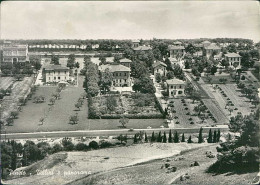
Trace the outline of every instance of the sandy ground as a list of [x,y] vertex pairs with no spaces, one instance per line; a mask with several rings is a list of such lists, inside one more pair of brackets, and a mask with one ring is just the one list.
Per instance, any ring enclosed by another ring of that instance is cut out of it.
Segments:
[[[203,143],[205,144],[170,143],[147,143],[143,144],[132,145],[127,147],[120,147],[104,149],[90,151],[88,152],[68,152],[67,158],[62,162],[57,164],[53,167],[49,168],[41,175],[37,174],[27,177],[20,178],[7,181],[8,184],[64,184],[93,173],[105,171],[121,167],[128,166],[151,160],[169,157],[180,153],[181,151],[198,147],[208,144]],[[41,168],[41,170],[45,170],[46,169]]]

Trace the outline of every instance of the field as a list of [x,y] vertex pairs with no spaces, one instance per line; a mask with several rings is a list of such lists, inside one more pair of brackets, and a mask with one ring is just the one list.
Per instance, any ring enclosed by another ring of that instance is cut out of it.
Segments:
[[4,89],[5,90],[10,86],[13,84],[13,77],[1,77],[0,80],[0,89]]
[[3,119],[5,119],[9,117],[11,111],[15,110],[17,108],[18,102],[20,97],[24,97],[29,93],[31,85],[32,85],[33,81],[33,77],[26,77],[21,81],[16,81],[12,86],[12,92],[10,96],[5,96],[1,104],[2,116]]
[[[202,120],[195,114],[198,114],[194,111],[194,107],[198,105],[200,103],[198,102],[194,102],[193,104],[191,99],[185,99],[185,103],[182,103],[181,99],[175,99],[171,101],[175,102],[174,103],[174,108],[173,108],[176,112],[177,113],[173,113],[173,116],[176,128],[196,128],[207,125],[212,125],[214,124],[212,120],[210,118],[206,119],[202,124]],[[193,122],[193,124],[190,123]],[[176,115],[176,119],[175,117]],[[187,115],[188,114],[190,115]]]
[[212,78],[211,82],[208,81],[206,77],[201,77],[204,82],[210,84],[208,83],[215,84],[220,84],[222,83],[218,80],[222,78],[227,80],[226,83],[227,84],[232,84],[236,82],[233,80],[229,74],[226,75],[220,75],[214,76],[216,75],[210,75],[211,79]]
[[[48,86],[40,87],[36,90],[36,94],[32,97],[37,96],[43,95],[47,101],[43,103],[33,103],[33,100],[29,100],[26,105],[22,108],[22,112],[19,112],[18,119],[14,119],[14,123],[13,126],[5,126],[6,131],[7,133],[22,132],[29,132],[52,131],[82,130],[95,130],[118,129],[121,125],[118,119],[99,119],[95,120],[91,119],[87,119],[87,101],[85,100],[83,105],[80,111],[76,111],[75,104],[78,99],[84,91],[82,85],[84,78],[80,77],[79,83],[79,87],[66,87],[61,93],[61,99],[57,100],[53,105],[48,105],[50,104],[49,100],[57,88],[53,86],[48,87]],[[163,119],[155,119],[151,120],[143,119],[130,119],[126,126],[128,128],[138,128],[143,129],[149,126],[153,128],[159,128],[162,124],[165,128],[167,125],[165,124]],[[69,124],[69,117],[74,114],[78,113],[79,120],[77,124]],[[39,121],[41,117],[45,117],[43,124]],[[7,102],[9,106],[11,99]]]
[[[185,150],[199,148],[197,147],[208,146],[206,143],[202,144],[168,143],[146,143],[144,144],[139,144],[123,147],[118,147],[96,150],[85,152],[62,152],[52,155],[47,158],[22,170],[24,170],[34,174],[36,169],[53,171],[55,175],[47,175],[43,176],[37,175],[33,175],[29,177],[25,177],[8,181],[6,182],[9,184],[16,184],[18,181],[26,184],[39,184],[43,183],[48,184],[64,184],[80,178],[86,176],[86,174],[70,175],[64,175],[64,172],[84,172],[94,174],[106,170],[109,178],[109,170],[117,168],[121,168],[121,170],[117,171],[121,176],[122,180],[115,183],[123,184],[123,178],[129,182],[127,183],[142,183],[136,178],[146,174],[146,178],[152,180],[151,175],[146,171],[148,170],[147,165],[151,165],[147,161],[152,161],[150,170],[160,172],[161,177],[156,176],[153,183],[158,182],[158,178],[164,179],[165,169],[159,170],[162,163],[162,158],[173,156]],[[85,184],[88,179],[83,179],[83,181],[76,181],[72,184]],[[147,162],[146,169],[144,165],[131,166],[143,162]],[[94,183],[98,184],[102,183],[103,178],[97,178],[101,180]],[[140,168],[137,170],[132,170],[132,173],[124,173],[131,169],[135,169]],[[168,174],[168,178],[172,176],[172,174]],[[154,159],[160,159],[154,162],[153,161]],[[122,173],[129,178],[125,178]],[[135,179],[133,175],[137,175]],[[115,178],[120,176],[113,176]],[[126,166],[130,167],[122,168]],[[110,174],[114,175],[113,172]]]

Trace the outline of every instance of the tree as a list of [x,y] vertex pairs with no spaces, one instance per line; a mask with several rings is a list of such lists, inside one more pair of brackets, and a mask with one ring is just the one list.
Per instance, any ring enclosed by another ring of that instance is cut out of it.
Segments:
[[199,131],[198,143],[202,143],[203,142],[203,138],[202,134],[203,128],[201,127]]
[[220,129],[218,129],[216,140],[216,142],[219,142],[220,140],[221,134],[220,133]]
[[155,93],[155,88],[152,81],[149,77],[150,76],[144,76],[139,79],[135,79],[135,82],[133,86],[133,90],[139,92],[144,93],[148,93],[152,94]]
[[62,144],[65,151],[72,151],[74,148],[74,144],[72,143],[70,138],[65,137],[65,138],[62,139]]
[[26,99],[22,97],[21,96],[18,100],[20,105],[23,106],[26,104]]
[[137,134],[135,134],[134,137],[134,143],[137,143],[138,142],[137,138]]
[[10,114],[13,119],[16,119],[18,115],[18,111],[12,111]]
[[151,142],[155,142],[156,140],[154,132],[154,130],[151,137]]
[[13,124],[14,121],[13,118],[10,117],[6,119],[7,125],[9,125]]
[[39,123],[40,121],[42,126],[44,121],[45,121],[44,117],[42,117],[39,119]]
[[67,68],[68,66],[71,70],[75,65],[75,55],[74,54],[70,54],[67,61]]
[[169,132],[168,142],[171,143],[173,142],[171,130]]
[[54,105],[55,101],[55,99],[54,98],[50,98],[49,103],[50,101],[51,105]]
[[51,58],[51,64],[58,65],[59,65],[59,57],[54,55],[52,55]]
[[145,142],[148,142],[148,138],[146,132],[145,135]]
[[70,120],[69,121],[73,123],[71,124],[77,124],[79,120],[79,119],[77,114],[75,115],[70,116]]
[[126,127],[125,125],[129,122],[129,119],[125,117],[121,117],[119,121],[119,123],[121,123],[123,128],[127,128]]
[[212,143],[213,139],[212,141],[212,132],[210,128],[208,137],[207,141],[208,143]]
[[174,72],[172,71],[168,71],[166,75],[167,79],[173,79],[174,77]]
[[221,78],[220,77],[219,82],[225,84],[227,81],[227,79],[225,78]]
[[83,105],[81,103],[77,102],[75,105],[75,106],[80,112],[80,107]]
[[107,67],[103,73],[102,71],[100,82],[100,86],[103,91],[106,92],[110,91],[110,88],[112,84],[113,79],[113,75],[109,70]]
[[15,148],[13,147],[11,158],[11,169],[14,170],[16,169],[17,165],[17,154]]
[[193,100],[193,104],[196,100],[197,101],[201,99],[201,94],[197,91],[196,90],[190,93],[192,94],[190,95],[192,100]]
[[192,143],[191,134],[188,139],[188,143]]
[[178,143],[179,141],[179,137],[177,131],[175,131],[174,138],[173,137],[174,143]]
[[185,137],[183,132],[181,142],[185,142]]
[[213,141],[213,143],[216,143],[217,141],[217,132],[218,131],[214,130]]
[[157,83],[160,83],[162,79],[161,74],[160,73],[156,73],[155,78]]
[[198,115],[199,117],[201,113],[206,111],[207,107],[204,105],[200,105],[202,104],[198,105],[194,107],[194,111],[198,113]]
[[89,143],[89,147],[93,149],[98,149],[99,147],[98,143],[96,141],[92,141]]
[[229,62],[227,60],[223,59],[220,63],[223,67],[227,68],[229,66]]
[[162,142],[162,140],[161,131],[160,131],[157,138],[157,142]]
[[167,142],[166,133],[164,131],[163,139],[163,143],[166,143]]

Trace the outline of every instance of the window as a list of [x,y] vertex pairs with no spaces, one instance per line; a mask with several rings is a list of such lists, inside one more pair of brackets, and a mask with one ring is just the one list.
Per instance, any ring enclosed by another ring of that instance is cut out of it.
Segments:
[[121,76],[121,73],[119,73],[119,76]]
[[179,87],[180,88],[182,88],[181,84]]
[[55,70],[54,73],[55,75]]
[[174,86],[174,89],[176,89],[176,86]]
[[173,88],[173,85],[171,85],[171,88]]
[[125,81],[126,82],[127,82],[126,78]]
[[182,94],[183,92],[182,91],[178,91],[178,94]]
[[66,73],[68,71],[65,71],[65,75]]
[[54,80],[56,80],[56,77],[54,77]]
[[60,80],[60,77],[57,78]]
[[116,76],[118,76],[118,73],[116,73]]
[[128,73],[125,73],[125,77],[127,74]]

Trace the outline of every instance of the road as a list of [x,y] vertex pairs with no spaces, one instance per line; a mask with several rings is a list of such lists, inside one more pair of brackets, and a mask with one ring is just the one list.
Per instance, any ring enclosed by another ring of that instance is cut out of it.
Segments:
[[[43,132],[23,133],[4,133],[4,131],[1,135],[1,138],[6,140],[7,139],[28,139],[47,138],[51,138],[72,137],[84,137],[111,136],[118,136],[121,134],[126,135],[134,135],[135,133],[139,133],[140,131],[144,131],[148,134],[152,134],[152,132],[158,133],[159,131],[168,133],[170,129],[169,128],[159,128],[155,129],[134,129],[133,131],[129,131],[129,129],[104,130],[89,130],[69,131],[65,131],[47,132]],[[200,128],[174,128],[176,129],[171,129],[173,131],[171,132],[176,131],[179,133],[198,133]],[[208,133],[210,129],[214,130],[216,129],[220,129],[222,133],[223,132],[227,132],[229,130],[226,124],[222,126],[220,125],[217,127],[204,127],[203,130],[204,133]]]

